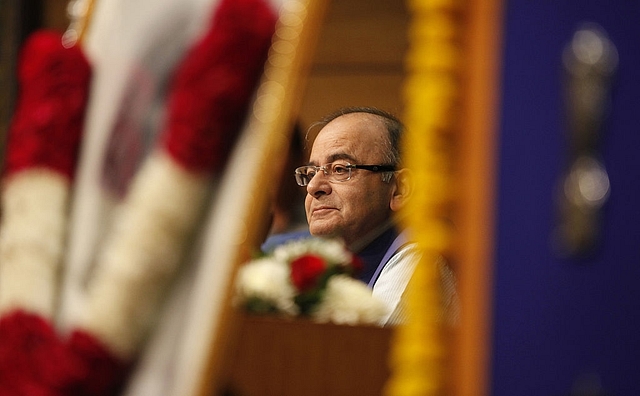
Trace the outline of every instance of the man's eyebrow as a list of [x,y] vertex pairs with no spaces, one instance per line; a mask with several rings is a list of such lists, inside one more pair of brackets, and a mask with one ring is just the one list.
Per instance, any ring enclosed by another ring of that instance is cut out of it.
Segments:
[[[346,153],[338,153],[331,155],[328,158],[328,162],[326,163],[331,163],[337,160],[348,160],[354,162],[356,161],[354,157]],[[314,166],[318,166],[320,165],[312,161],[311,162],[307,162],[306,166],[307,165]]]
[[352,156],[346,153],[339,153],[329,156],[329,162],[333,162],[337,160],[348,160],[355,161],[355,158]]

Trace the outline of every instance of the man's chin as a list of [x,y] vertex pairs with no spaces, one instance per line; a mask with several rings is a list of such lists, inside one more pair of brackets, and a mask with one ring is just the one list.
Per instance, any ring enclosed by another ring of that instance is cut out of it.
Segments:
[[340,236],[338,231],[334,227],[320,226],[315,226],[311,225],[309,228],[310,234],[315,237],[328,238],[335,238]]

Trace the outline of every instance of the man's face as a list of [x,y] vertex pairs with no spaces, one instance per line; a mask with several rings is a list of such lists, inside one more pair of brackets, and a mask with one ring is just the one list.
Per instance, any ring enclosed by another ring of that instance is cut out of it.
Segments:
[[[376,232],[376,228],[382,226],[391,216],[390,202],[393,195],[394,182],[384,183],[381,174],[359,169],[354,169],[350,180],[333,182],[321,171],[307,184],[307,195],[305,201],[305,208],[311,234],[315,236],[342,237],[349,246],[353,246],[358,240]],[[388,144],[387,132],[381,118],[367,113],[351,113],[336,118],[324,127],[319,133],[313,144],[309,161],[311,165],[321,166],[338,160],[355,164],[384,164],[384,154]]]

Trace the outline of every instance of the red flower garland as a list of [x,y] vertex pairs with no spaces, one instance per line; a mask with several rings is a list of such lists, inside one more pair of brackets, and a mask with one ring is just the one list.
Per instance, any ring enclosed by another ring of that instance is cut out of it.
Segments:
[[91,68],[81,49],[75,46],[68,48],[62,46],[60,33],[40,30],[29,37],[21,53],[18,77],[21,89],[13,119],[8,134],[6,163],[5,173],[10,174],[25,169],[36,167],[44,167],[52,169],[72,179],[74,175],[91,75]]
[[225,163],[230,150],[243,121],[251,96],[260,77],[274,30],[276,19],[273,11],[264,0],[222,0],[212,22],[212,28],[188,54],[176,74],[169,99],[169,120],[162,137],[167,150],[176,161],[192,171],[219,171]]
[[126,379],[129,369],[130,364],[124,362],[112,354],[109,349],[92,335],[88,333],[78,330],[73,332],[67,344],[68,351],[73,356],[77,357],[82,362],[83,374],[81,381],[73,382],[66,395],[105,396],[118,394]]
[[60,338],[48,321],[38,316],[17,310],[0,318],[0,395],[51,396],[75,395],[80,396],[104,396],[116,394],[125,377],[126,367],[101,344],[88,334],[76,333],[67,341]]
[[[4,174],[5,179],[23,170],[45,168],[60,174],[70,180],[74,177],[91,77],[91,66],[79,47],[64,48],[61,34],[51,31],[37,31],[29,37],[21,51],[18,69],[18,79],[21,89],[8,135]],[[60,339],[49,321],[37,315],[18,310],[4,314],[0,321],[0,395],[50,395],[83,394],[78,392],[69,393],[70,389],[87,379],[85,365],[81,357],[72,352],[64,341]]]

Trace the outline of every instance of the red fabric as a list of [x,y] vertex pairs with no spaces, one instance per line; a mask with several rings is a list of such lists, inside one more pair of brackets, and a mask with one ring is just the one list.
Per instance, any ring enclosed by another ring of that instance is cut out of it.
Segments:
[[166,149],[177,162],[192,171],[202,172],[217,171],[223,166],[244,119],[249,102],[262,71],[275,26],[276,18],[274,12],[264,0],[222,0],[214,15],[210,30],[187,55],[175,75],[169,100],[168,121],[162,137]]
[[5,173],[9,174],[25,169],[38,166],[50,168],[68,177],[73,179],[78,152],[91,75],[91,67],[79,47],[64,48],[61,43],[61,34],[50,31],[40,31],[31,35],[22,49],[18,71],[20,90],[13,118],[8,131],[8,136]]
[[125,377],[126,365],[115,357],[98,341],[89,335],[76,332],[69,341],[58,336],[49,322],[41,317],[20,310],[16,310],[0,318],[0,395],[7,396],[102,396],[115,395]]
[[296,259],[291,262],[291,280],[295,287],[301,292],[309,291],[317,286],[321,276],[327,268],[327,266],[323,258],[315,255],[306,255]]

